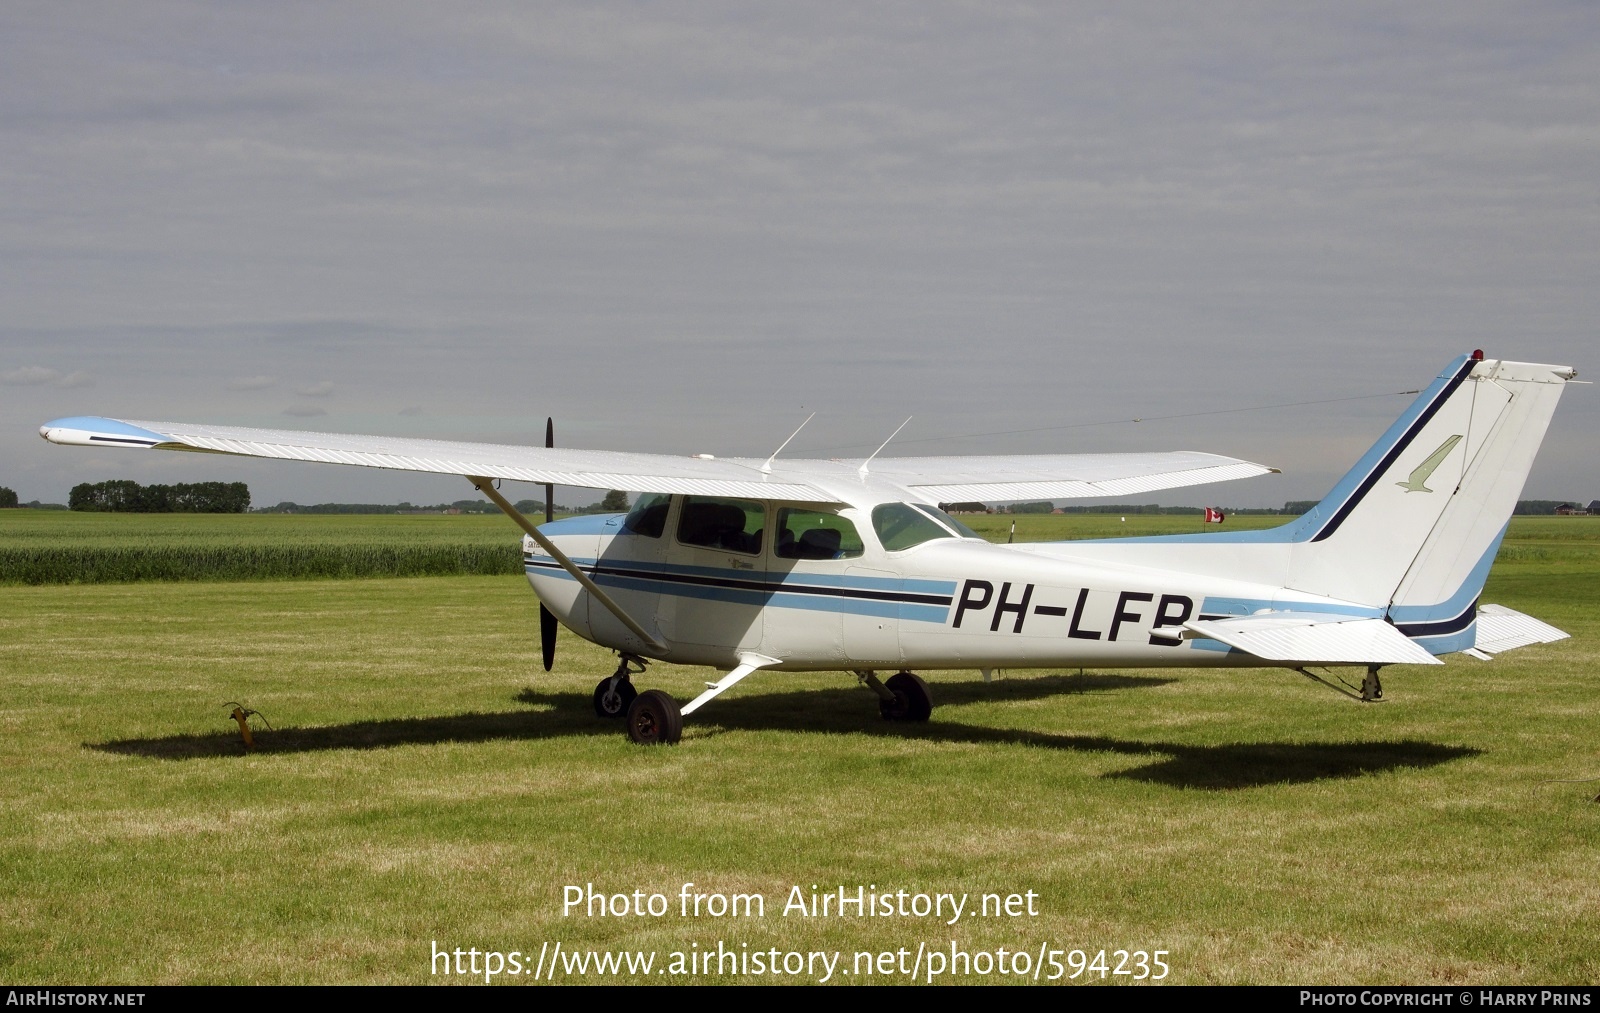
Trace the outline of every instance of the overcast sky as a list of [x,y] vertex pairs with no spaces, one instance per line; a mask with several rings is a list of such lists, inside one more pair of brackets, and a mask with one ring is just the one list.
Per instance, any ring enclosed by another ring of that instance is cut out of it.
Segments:
[[[893,454],[1198,449],[1280,466],[1284,475],[1148,498],[1261,506],[1320,496],[1406,405],[1400,396],[1162,420],[1157,417],[1415,390],[1460,352],[1600,368],[1600,7],[1590,2],[1507,4],[811,4],[141,3],[8,2],[0,14],[0,481],[28,499],[62,502],[76,482],[247,480],[255,501],[444,501],[472,495],[462,479],[185,455],[50,447],[36,436],[42,421],[77,414],[533,443],[553,414],[559,441],[590,448],[767,455],[812,411],[820,413],[787,454],[864,453],[912,414]],[[1600,498],[1600,395],[1570,387],[1525,495]]]

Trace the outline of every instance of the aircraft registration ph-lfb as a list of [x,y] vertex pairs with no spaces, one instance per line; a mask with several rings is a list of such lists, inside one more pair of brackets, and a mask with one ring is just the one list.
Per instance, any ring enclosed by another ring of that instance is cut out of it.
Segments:
[[[463,475],[522,527],[524,570],[541,603],[545,668],[550,669],[557,623],[619,655],[618,669],[594,688],[594,708],[602,717],[622,717],[636,743],[675,743],[685,717],[756,671],[846,671],[870,687],[886,720],[928,720],[933,701],[918,671],[1090,667],[1284,667],[1323,681],[1311,667],[1364,666],[1361,700],[1381,699],[1380,668],[1398,664],[1441,664],[1437,656],[1459,651],[1485,661],[1503,650],[1565,638],[1566,633],[1507,608],[1478,604],[1487,575],[1571,368],[1482,358],[1479,351],[1451,362],[1317,506],[1279,528],[1049,543],[990,544],[938,508],[940,501],[1006,501],[1121,496],[1254,476],[1277,470],[1237,459],[1193,452],[812,460],[719,458],[562,449],[541,448],[79,417],[49,422],[40,435],[56,444],[202,452]],[[650,660],[709,666],[726,673],[687,705],[632,684]],[[548,519],[551,483],[640,493],[629,513]],[[500,480],[546,484],[547,522],[536,526],[499,492]]]

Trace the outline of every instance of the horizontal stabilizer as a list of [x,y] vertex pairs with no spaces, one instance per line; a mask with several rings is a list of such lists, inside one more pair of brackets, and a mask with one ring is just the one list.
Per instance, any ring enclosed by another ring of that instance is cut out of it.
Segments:
[[1495,654],[1538,643],[1549,643],[1569,638],[1569,634],[1530,616],[1500,605],[1486,605],[1478,607],[1477,618],[1476,650]]
[[1184,638],[1206,637],[1269,661],[1295,663],[1301,665],[1342,664],[1443,664],[1436,658],[1417,645],[1384,619],[1333,614],[1283,611],[1223,619],[1186,622]]

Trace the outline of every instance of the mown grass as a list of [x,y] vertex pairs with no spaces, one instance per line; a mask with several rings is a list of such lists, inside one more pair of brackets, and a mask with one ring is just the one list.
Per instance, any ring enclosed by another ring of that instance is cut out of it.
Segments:
[[[1170,949],[1173,982],[1410,982],[1593,983],[1600,978],[1600,812],[1594,784],[1541,784],[1548,779],[1599,776],[1600,567],[1579,540],[1576,560],[1510,560],[1496,569],[1488,596],[1573,631],[1573,640],[1481,661],[1385,671],[1388,703],[1360,706],[1286,672],[1259,670],[1011,673],[987,686],[973,673],[933,674],[934,720],[920,729],[886,724],[847,675],[755,675],[693,717],[678,748],[638,749],[592,715],[588,696],[613,659],[564,634],[553,674],[537,666],[536,603],[519,577],[0,588],[0,978],[15,982],[429,982],[430,946],[537,951],[542,942],[660,951],[728,946],[881,950],[932,945]],[[969,892],[1037,890],[1039,917],[963,921],[779,917],[788,888],[816,884]],[[561,887],[591,882],[604,891],[759,890],[770,905],[761,921],[562,917]],[[275,727],[245,756],[224,702],[260,709]],[[687,700],[708,672],[658,665],[637,681]]]

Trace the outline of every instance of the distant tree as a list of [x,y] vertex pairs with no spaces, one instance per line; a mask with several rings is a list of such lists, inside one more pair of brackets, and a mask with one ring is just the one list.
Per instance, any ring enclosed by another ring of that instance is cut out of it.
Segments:
[[15,491],[6,487],[0,487],[0,508],[13,508],[18,506],[18,497]]
[[1517,504],[1513,512],[1518,515],[1546,515],[1553,514],[1557,507],[1565,503],[1581,503],[1577,498],[1569,500],[1521,500]]
[[213,482],[188,484],[140,486],[131,480],[116,480],[98,483],[83,483],[74,487],[69,496],[69,508],[73,510],[109,512],[164,512],[241,513],[248,510],[250,497],[246,484]]
[[140,486],[131,480],[114,480],[98,483],[82,483],[72,488],[69,495],[69,509],[77,511],[102,512],[129,512],[138,510],[140,502]]
[[626,492],[619,490],[609,490],[600,503],[600,509],[605,512],[626,512],[629,508],[628,496]]

